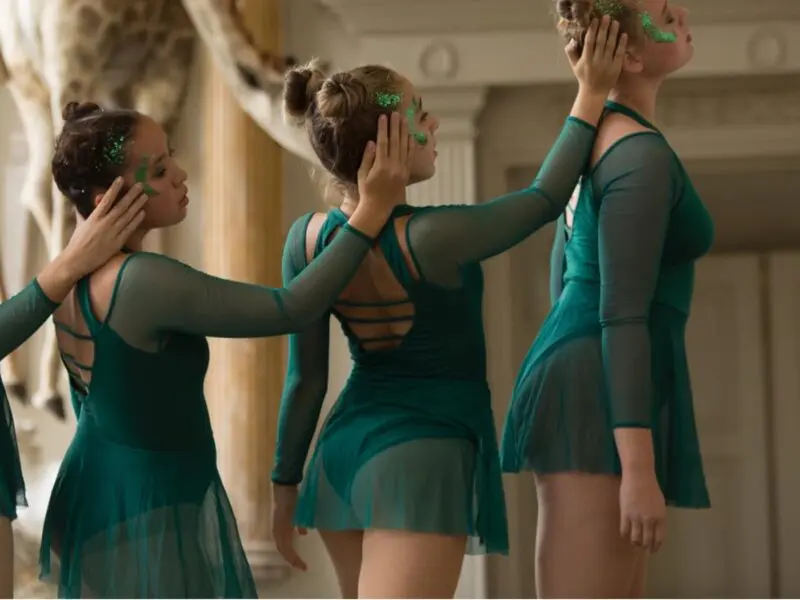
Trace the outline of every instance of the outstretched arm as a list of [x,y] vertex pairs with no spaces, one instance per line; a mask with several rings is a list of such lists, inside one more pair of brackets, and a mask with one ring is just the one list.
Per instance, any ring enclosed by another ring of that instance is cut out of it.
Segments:
[[[284,288],[275,288],[223,279],[200,272],[182,263],[160,255],[141,253],[132,255],[121,269],[109,325],[133,346],[150,346],[162,333],[179,332],[214,337],[240,338],[273,336],[304,330],[324,315],[357,270],[371,245],[371,239],[346,224],[327,249]],[[285,248],[288,253],[296,244],[304,245],[306,225],[310,215],[295,222],[290,230]]]
[[672,208],[682,192],[682,177],[676,157],[661,136],[653,133],[643,133],[627,137],[608,153],[595,173],[594,186],[602,192],[599,211],[599,255],[601,287],[600,314],[603,359],[612,411],[612,422],[623,469],[639,461],[651,462],[652,458],[652,438],[649,432],[643,438],[643,431],[651,429],[653,412],[652,397],[651,352],[648,319],[659,275],[664,242]]
[[416,258],[422,276],[433,281],[451,279],[454,272],[467,263],[481,261],[508,250],[546,224],[556,219],[563,212],[575,186],[589,159],[596,133],[595,126],[570,115],[531,187],[511,193],[486,203],[472,206],[448,206],[431,209],[414,215],[408,223],[408,240]]

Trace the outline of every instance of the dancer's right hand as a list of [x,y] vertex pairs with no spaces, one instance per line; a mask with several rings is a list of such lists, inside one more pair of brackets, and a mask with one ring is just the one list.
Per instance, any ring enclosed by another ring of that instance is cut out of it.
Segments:
[[[297,486],[290,485],[272,484],[272,534],[277,550],[292,567],[301,571],[307,571],[307,566],[296,551],[294,547],[294,518],[298,495],[298,490]],[[304,535],[308,532],[302,528],[297,528],[299,535]]]
[[626,473],[624,467],[620,489],[620,512],[621,516],[620,531],[623,538],[629,540],[631,544],[650,552],[657,552],[664,541],[666,530],[666,503],[655,473],[652,469],[631,470]]
[[406,189],[410,176],[410,168],[414,146],[407,121],[399,113],[393,112],[389,120],[384,114],[379,117],[377,141],[368,143],[358,174],[359,203],[350,220],[350,224],[371,237],[377,237],[396,206],[406,203]]
[[128,192],[118,200],[124,181],[120,176],[115,180],[86,220],[78,224],[62,255],[65,267],[73,269],[78,278],[85,276],[101,266],[118,252],[141,223],[144,217],[143,209],[148,198],[143,192],[140,184],[133,185]]

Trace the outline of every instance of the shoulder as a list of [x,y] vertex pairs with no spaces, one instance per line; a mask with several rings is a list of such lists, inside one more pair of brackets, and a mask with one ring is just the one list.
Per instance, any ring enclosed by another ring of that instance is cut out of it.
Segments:
[[294,221],[290,227],[288,232],[284,250],[284,256],[304,257],[304,261],[294,261],[307,263],[312,260],[315,254],[317,241],[328,218],[328,213],[318,212],[310,212],[301,216]]
[[598,130],[592,154],[591,164],[595,168],[609,156],[622,154],[624,148],[625,159],[629,164],[638,161],[672,159],[674,154],[664,137],[658,132],[642,125],[623,115],[612,113],[605,117]]

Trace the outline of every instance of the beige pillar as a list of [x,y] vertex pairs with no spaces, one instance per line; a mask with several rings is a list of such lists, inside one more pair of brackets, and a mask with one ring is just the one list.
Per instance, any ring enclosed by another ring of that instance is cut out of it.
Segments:
[[[208,56],[204,64],[203,101],[203,231],[204,265],[209,273],[231,279],[273,286],[281,286],[281,255],[284,237],[282,209],[282,149],[240,109]],[[246,340],[210,340],[211,362],[206,385],[206,392],[217,444],[219,467],[236,515],[244,545],[257,580],[261,582],[283,576],[286,572],[283,562],[275,551],[270,534],[270,490],[269,475],[273,462],[275,430],[284,370],[284,340],[280,338]],[[281,51],[279,0],[239,0],[238,5],[257,44],[265,50]]]

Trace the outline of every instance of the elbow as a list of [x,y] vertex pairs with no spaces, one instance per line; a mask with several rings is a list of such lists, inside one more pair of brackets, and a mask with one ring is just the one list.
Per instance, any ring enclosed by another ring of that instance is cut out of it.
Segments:
[[558,219],[564,212],[571,196],[567,196],[559,202],[540,188],[534,184],[534,186],[530,188],[532,193],[536,195],[539,199],[544,201],[544,208],[542,212],[542,216],[545,223],[549,223]]

